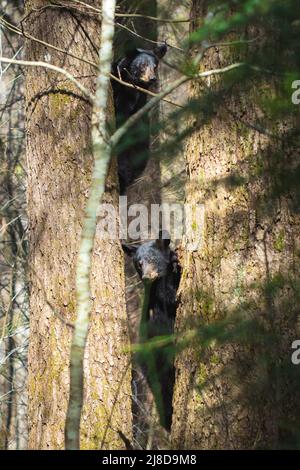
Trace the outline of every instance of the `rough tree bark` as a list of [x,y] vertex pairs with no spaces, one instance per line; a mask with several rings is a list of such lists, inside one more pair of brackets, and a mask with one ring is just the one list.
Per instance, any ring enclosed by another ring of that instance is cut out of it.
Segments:
[[[64,445],[64,428],[68,398],[69,382],[69,362],[70,342],[72,329],[70,325],[75,319],[75,269],[84,209],[87,199],[93,162],[91,148],[90,124],[91,106],[77,89],[64,76],[42,69],[27,68],[26,73],[27,128],[28,193],[28,212],[30,224],[31,308],[28,388],[29,392],[29,448],[34,449],[62,449]],[[118,241],[102,241],[98,230],[95,241],[91,279],[93,308],[85,360],[85,390],[84,407],[81,422],[81,449],[123,448],[124,444],[119,435],[118,430],[131,440],[131,401],[129,356],[124,352],[128,342],[124,292],[123,258]],[[74,55],[97,63],[100,25],[95,16],[82,15],[60,8],[38,9],[46,6],[44,1],[35,0],[26,2],[28,16],[24,28],[33,36],[58,47],[66,49]],[[94,92],[97,70],[87,64],[32,41],[27,41],[27,60],[43,60],[67,69],[87,88]],[[111,165],[104,201],[117,207],[116,162]],[[113,105],[111,99],[109,111],[113,117]],[[90,1],[94,6],[100,6],[98,1]]]
[[[197,252],[184,252],[180,305],[177,316],[177,329],[181,332],[195,324],[212,325],[216,321],[240,315],[240,328],[245,321],[257,327],[243,340],[241,333],[226,343],[216,341],[203,349],[199,338],[178,356],[172,435],[173,447],[193,449],[236,448],[275,448],[293,445],[293,427],[299,418],[299,407],[296,402],[291,371],[291,344],[299,332],[299,321],[297,326],[297,287],[299,283],[299,192],[288,185],[288,168],[296,169],[300,159],[299,150],[292,149],[289,143],[284,142],[291,128],[291,122],[276,124],[264,119],[267,130],[276,134],[279,140],[256,131],[241,122],[255,125],[264,115],[259,103],[260,97],[272,87],[272,82],[253,80],[247,86],[237,86],[221,100],[212,118],[188,139],[185,151],[189,178],[186,190],[187,203],[205,204],[204,242]],[[206,69],[227,65],[235,61],[231,49],[215,49],[207,54],[203,64]],[[191,18],[205,18],[209,2],[205,0],[193,0]],[[198,99],[205,90],[198,82],[190,86],[190,97]],[[195,117],[193,124],[196,128],[201,118]],[[192,24],[192,31],[200,26],[199,22]],[[214,87],[218,82],[212,81],[208,85]]]

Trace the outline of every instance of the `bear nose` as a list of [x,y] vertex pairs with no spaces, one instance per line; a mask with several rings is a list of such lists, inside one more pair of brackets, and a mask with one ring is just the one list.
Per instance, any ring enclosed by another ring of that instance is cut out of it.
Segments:
[[152,77],[151,79],[150,77],[150,83],[154,83],[158,80],[157,79],[156,77]]
[[152,272],[148,273],[144,273],[142,276],[142,280],[147,280],[151,281],[155,280],[158,276],[159,275],[155,272]]

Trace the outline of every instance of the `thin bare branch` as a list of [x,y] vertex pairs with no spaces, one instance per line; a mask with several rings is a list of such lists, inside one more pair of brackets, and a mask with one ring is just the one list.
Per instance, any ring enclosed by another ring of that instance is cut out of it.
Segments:
[[[186,23],[191,21],[191,19],[189,18],[174,19],[160,18],[147,15],[139,14],[135,13],[129,14],[131,13],[116,13],[115,16],[117,17],[142,18],[152,20],[157,22],[166,23]],[[83,6],[88,9],[92,10],[101,14],[101,9],[95,7],[79,0],[73,0],[73,2]]]
[[94,101],[94,97],[79,81],[75,79],[73,75],[64,69],[61,68],[46,62],[40,61],[31,61],[17,60],[8,58],[0,57],[0,62],[17,65],[35,67],[39,67],[49,69],[56,72],[60,73],[65,76],[88,98],[91,103],[95,102]]
[[[169,84],[164,91],[163,91],[146,103],[146,105],[128,119],[124,124],[124,125],[117,129],[115,133],[110,137],[110,143],[112,146],[116,146],[122,137],[127,133],[128,129],[138,122],[141,118],[153,108],[160,100],[185,83],[194,79],[204,78],[209,76],[222,74],[232,70],[247,65],[244,63],[235,63],[223,68],[206,71],[200,73],[195,76],[191,76],[189,77],[185,76],[178,79]],[[201,59],[202,55],[203,54],[199,54],[194,61],[194,65],[197,65]]]
[[[23,36],[28,39],[41,44],[47,47],[67,55],[80,61],[88,64],[98,69],[97,63],[76,55],[62,48],[60,48],[37,38],[24,31],[21,31],[20,29],[9,23],[2,18],[0,18],[0,22],[7,28],[16,34]],[[135,89],[151,96],[156,96],[157,94],[151,91],[138,86],[128,82],[124,81],[117,77],[112,74],[109,75],[111,79],[118,82],[127,87]],[[177,107],[182,107],[182,106],[169,100],[163,99],[167,103]]]
[[[160,41],[155,41],[140,35],[128,27],[120,23],[116,23],[116,27],[117,26],[127,31],[134,36],[139,38],[150,43],[155,44],[159,44],[162,42]],[[177,50],[181,52],[185,52],[185,50],[184,49],[174,45],[167,43],[167,46]]]

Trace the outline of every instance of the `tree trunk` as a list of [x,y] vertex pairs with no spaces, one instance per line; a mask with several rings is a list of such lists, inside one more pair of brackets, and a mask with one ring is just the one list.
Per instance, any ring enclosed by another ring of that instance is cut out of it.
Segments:
[[[91,106],[74,85],[63,76],[48,70],[28,68],[26,72],[28,186],[28,210],[30,230],[30,264],[31,268],[29,374],[28,382],[29,398],[29,448],[34,449],[64,449],[64,431],[69,389],[69,358],[72,327],[69,325],[75,320],[75,270],[82,224],[83,210],[87,200],[93,162],[90,130]],[[85,397],[81,425],[81,449],[119,449],[125,447],[118,430],[131,440],[131,423],[130,356],[124,352],[128,344],[128,338],[124,291],[123,257],[118,240],[102,240],[98,229],[95,241],[91,280],[93,307],[85,359]],[[28,1],[25,28],[31,35],[88,61],[97,62],[100,24],[96,17],[54,7],[33,11],[45,5],[45,1]],[[27,60],[43,60],[66,69],[87,88],[94,93],[97,68],[46,46],[27,40]],[[117,184],[116,165],[113,161],[108,179],[104,202],[112,204],[117,209]],[[112,98],[108,117],[114,116]],[[99,6],[99,2],[92,1],[93,6]]]
[[[203,244],[197,251],[185,251],[182,261],[183,267],[180,304],[177,314],[177,329],[182,335],[191,325],[198,328],[195,341],[178,356],[172,435],[173,448],[226,449],[292,447],[296,443],[294,431],[300,414],[291,361],[291,344],[299,332],[299,321],[297,326],[297,312],[299,276],[299,193],[289,182],[288,168],[296,169],[300,159],[299,150],[292,149],[287,138],[291,129],[291,122],[276,123],[268,121],[259,104],[262,93],[267,92],[275,85],[271,76],[269,82],[249,81],[247,87],[235,85],[221,100],[212,117],[188,139],[185,152],[189,179],[186,191],[187,204],[205,204],[205,216]],[[236,60],[229,48],[215,48],[206,55],[202,65],[207,69],[228,65]],[[209,1],[193,0],[191,18],[205,18]],[[190,86],[190,97],[199,99],[206,91],[198,82]],[[255,131],[257,122],[263,122],[268,133]],[[219,81],[211,79],[210,90],[217,89]],[[211,340],[208,348],[203,344],[209,334]],[[194,126],[198,126],[200,120],[195,115]],[[198,28],[200,23],[192,24],[192,30]],[[225,326],[230,320],[231,328]]]

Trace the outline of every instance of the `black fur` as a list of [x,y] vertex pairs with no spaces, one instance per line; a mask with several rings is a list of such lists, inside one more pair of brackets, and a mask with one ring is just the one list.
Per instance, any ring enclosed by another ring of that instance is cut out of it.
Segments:
[[[140,277],[144,281],[151,282],[150,287],[150,297],[146,319],[147,325],[146,324],[147,339],[151,339],[159,336],[172,335],[174,331],[174,325],[176,313],[176,295],[180,280],[181,272],[176,253],[169,248],[170,239],[159,239],[159,240],[147,242],[140,245],[123,245],[123,249],[128,255],[132,257],[135,267]],[[168,346],[160,347],[156,349],[153,356],[161,394],[162,406],[157,403],[161,424],[168,430],[170,430],[172,418],[172,405],[173,391],[175,379],[174,358],[174,346]],[[153,377],[150,377],[147,361],[143,361],[141,365],[150,387],[153,388]]]
[[[128,186],[141,174],[145,167],[149,156],[149,120],[146,115],[122,141],[118,153],[118,168],[120,188],[120,194],[124,194]],[[157,69],[159,61],[166,52],[167,48],[165,44],[151,50],[137,49],[131,50],[127,52],[125,57],[118,61],[113,65],[112,74],[121,80],[148,90],[154,86],[157,81]],[[119,127],[132,115],[144,106],[147,100],[147,94],[133,88],[128,87],[112,79],[117,128]]]

